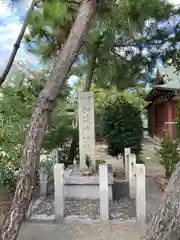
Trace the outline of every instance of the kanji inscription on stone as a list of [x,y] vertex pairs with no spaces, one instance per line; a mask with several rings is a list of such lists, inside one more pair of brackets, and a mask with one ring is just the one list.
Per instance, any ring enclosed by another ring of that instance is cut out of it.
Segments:
[[94,119],[94,97],[92,92],[79,92],[78,97],[78,109],[79,129],[79,142],[80,162],[80,168],[82,168],[86,167],[86,162],[85,160],[87,155],[89,157],[93,165],[95,164],[95,138]]

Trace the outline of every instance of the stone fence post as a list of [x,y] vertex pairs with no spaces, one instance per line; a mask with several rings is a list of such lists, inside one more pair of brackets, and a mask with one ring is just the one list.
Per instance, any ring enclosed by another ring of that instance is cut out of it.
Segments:
[[145,165],[143,164],[136,164],[136,218],[139,223],[143,225],[146,223],[146,187],[145,170]]
[[56,163],[54,166],[54,195],[55,207],[55,211],[56,219],[63,218],[64,218],[64,185],[64,164],[60,164]]
[[135,154],[131,154],[130,156],[129,154],[129,162],[128,160],[129,166],[128,172],[129,174],[129,194],[130,198],[135,198],[136,192],[136,156]]
[[124,153],[125,163],[125,167],[124,165],[125,169],[125,177],[128,181],[129,177],[129,171],[128,173],[129,167],[129,156],[131,153],[131,149],[129,148],[125,148]]
[[108,170],[107,165],[103,164],[100,164],[99,167],[99,186],[100,204],[100,219],[103,221],[108,221],[109,219],[109,204],[108,187]]
[[[47,193],[48,189],[47,190],[48,184],[48,175],[43,167],[40,167],[39,173],[40,189],[40,197],[43,198],[47,197]],[[42,154],[41,156],[40,154],[40,163],[43,162],[45,162],[47,160],[47,156],[46,154]]]

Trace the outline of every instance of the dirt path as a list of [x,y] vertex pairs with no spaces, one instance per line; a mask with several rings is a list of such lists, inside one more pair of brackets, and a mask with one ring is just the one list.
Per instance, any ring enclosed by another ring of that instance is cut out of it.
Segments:
[[18,240],[47,240],[51,239],[52,240],[59,240],[57,239],[66,240],[110,240],[108,239],[114,240],[118,239],[119,240],[126,240],[128,239],[139,240],[143,234],[143,230],[134,223],[123,223],[120,225],[93,224],[68,224],[70,223],[65,224],[61,223],[51,224],[39,224],[25,223],[22,227],[19,235]]
[[143,145],[142,158],[146,166],[146,175],[154,180],[156,184],[161,191],[164,191],[168,181],[165,177],[165,170],[162,164],[160,164],[160,158],[157,153],[156,146],[152,142],[147,139],[144,139]]

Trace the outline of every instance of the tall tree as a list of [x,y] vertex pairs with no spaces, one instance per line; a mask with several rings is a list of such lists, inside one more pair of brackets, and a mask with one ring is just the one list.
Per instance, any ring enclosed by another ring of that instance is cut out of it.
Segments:
[[22,41],[24,35],[28,24],[27,21],[27,19],[32,12],[36,4],[36,0],[32,0],[32,2],[28,10],[26,18],[22,26],[18,36],[14,44],[13,49],[8,60],[3,72],[1,76],[0,77],[0,87],[3,84],[6,79],[6,78],[10,71],[16,56],[18,50]]
[[[97,16],[95,21],[90,30],[87,37],[83,48],[81,52],[83,60],[84,60],[82,66],[75,66],[74,71],[80,76],[84,75],[85,82],[83,91],[89,91],[91,86],[92,80],[98,87],[109,88],[115,86],[119,92],[130,87],[135,87],[139,80],[144,80],[147,75],[145,69],[147,64],[154,62],[155,66],[154,55],[154,50],[153,54],[143,55],[143,46],[150,43],[151,49],[156,47],[156,41],[160,38],[157,25],[159,21],[163,21],[164,19],[168,19],[169,15],[168,11],[172,12],[172,6],[166,3],[159,3],[159,1],[137,1],[132,0],[128,1],[122,1],[118,4],[113,2],[111,5],[105,1],[104,5],[105,11],[102,16],[103,8]],[[68,158],[68,162],[72,162],[77,152],[78,146],[78,130],[77,128],[71,143]],[[146,27],[146,23],[150,18],[154,19],[154,23]],[[163,46],[164,40],[161,35],[161,44],[158,40],[158,44]]]
[[76,18],[67,40],[62,49],[56,60],[50,77],[45,86],[43,90],[40,94],[37,102],[37,106],[33,114],[27,133],[25,143],[23,156],[21,176],[18,182],[15,193],[14,198],[10,210],[5,219],[2,225],[0,233],[0,240],[14,240],[16,239],[24,217],[32,197],[33,190],[35,185],[35,180],[36,168],[39,161],[39,157],[41,145],[43,137],[48,121],[50,113],[53,111],[59,91],[63,83],[64,83],[72,65],[75,60],[80,49],[83,43],[85,33],[89,26],[90,22],[96,11],[96,0],[84,0],[81,4]]

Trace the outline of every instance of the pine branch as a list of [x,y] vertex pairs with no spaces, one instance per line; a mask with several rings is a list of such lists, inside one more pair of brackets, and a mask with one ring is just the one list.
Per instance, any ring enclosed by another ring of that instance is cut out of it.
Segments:
[[7,76],[10,71],[11,68],[15,58],[18,50],[20,46],[22,39],[26,30],[28,24],[27,21],[28,16],[30,15],[34,8],[36,4],[36,0],[33,0],[29,8],[26,19],[24,22],[24,23],[17,38],[12,51],[9,59],[7,63],[7,65],[6,65],[1,77],[0,78],[0,86],[2,86],[2,85],[6,79]]

